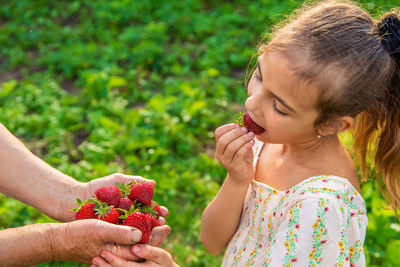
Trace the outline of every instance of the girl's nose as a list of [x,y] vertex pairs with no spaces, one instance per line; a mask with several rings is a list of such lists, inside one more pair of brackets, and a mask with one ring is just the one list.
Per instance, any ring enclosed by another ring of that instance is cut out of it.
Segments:
[[253,110],[254,108],[254,97],[252,96],[250,96],[246,99],[245,104],[245,109],[248,110]]

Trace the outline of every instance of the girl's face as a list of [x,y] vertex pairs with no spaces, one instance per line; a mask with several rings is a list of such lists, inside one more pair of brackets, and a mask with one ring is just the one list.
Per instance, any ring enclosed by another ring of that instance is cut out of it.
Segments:
[[317,132],[314,126],[318,113],[314,106],[316,102],[316,90],[298,79],[290,68],[291,62],[282,54],[278,52],[269,52],[261,55],[258,59],[258,66],[254,72],[248,85],[248,97],[246,101],[245,106],[253,121],[265,129],[266,131],[256,137],[266,143],[291,144],[301,144],[316,140],[317,136]]

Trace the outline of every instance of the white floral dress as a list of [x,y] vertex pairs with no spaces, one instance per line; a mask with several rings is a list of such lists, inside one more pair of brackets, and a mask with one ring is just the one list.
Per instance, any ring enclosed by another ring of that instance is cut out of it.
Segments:
[[[250,186],[245,201],[239,225],[226,250],[222,266],[361,266],[365,266],[365,257],[363,247],[368,221],[366,213],[365,203],[362,197],[346,178],[329,175],[320,175],[308,178],[286,191],[279,191],[265,184],[255,181]],[[257,140],[253,148],[255,152],[254,167],[256,165],[263,143]]]

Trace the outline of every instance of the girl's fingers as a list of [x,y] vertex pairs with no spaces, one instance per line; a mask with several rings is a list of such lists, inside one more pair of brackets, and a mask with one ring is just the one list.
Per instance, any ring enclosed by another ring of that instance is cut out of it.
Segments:
[[112,253],[117,256],[129,261],[137,261],[138,259],[135,255],[131,253],[131,246],[126,246],[118,245],[111,243],[109,243],[105,245],[105,250],[106,250]]
[[251,139],[243,145],[238,150],[235,155],[235,158],[238,159],[242,160],[243,159],[248,163],[252,163],[253,161],[253,153],[252,149],[251,149],[255,142],[254,139]]
[[239,125],[235,123],[231,123],[233,124],[227,124],[219,127],[214,131],[216,141],[218,142],[219,138],[228,132],[233,130],[234,129],[239,127]]
[[241,158],[243,155],[243,153],[239,154],[237,153],[241,150],[243,151],[247,151],[246,145],[249,141],[253,139],[255,135],[254,134],[253,132],[249,132],[246,134],[244,134],[238,138],[232,141],[226,148],[224,154],[226,161],[229,165],[235,158]]
[[119,257],[108,251],[102,251],[101,253],[101,257],[105,260],[111,265],[109,266],[116,267],[120,267],[127,266],[128,262],[125,260]]
[[96,257],[92,259],[92,263],[91,267],[113,267],[113,266],[106,262],[106,261],[99,257]]
[[240,128],[237,128],[228,132],[219,138],[219,139],[217,143],[216,152],[217,158],[223,156],[228,145],[233,141],[239,137],[247,133],[247,128],[243,127],[238,127]]
[[176,266],[170,254],[166,251],[160,248],[146,245],[134,245],[132,248],[132,252],[138,256],[158,264],[162,266]]

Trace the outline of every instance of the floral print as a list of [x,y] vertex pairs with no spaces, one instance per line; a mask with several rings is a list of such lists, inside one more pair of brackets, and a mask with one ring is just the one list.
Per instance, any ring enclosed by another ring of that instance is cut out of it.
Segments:
[[[222,266],[361,266],[365,266],[365,259],[363,247],[368,219],[366,215],[365,203],[361,196],[345,178],[329,175],[319,175],[306,179],[290,189],[285,191],[279,191],[265,184],[255,181],[249,186],[244,205],[238,230],[232,238],[226,250],[223,261]],[[263,144],[258,141],[254,147],[255,153],[255,162]]]

